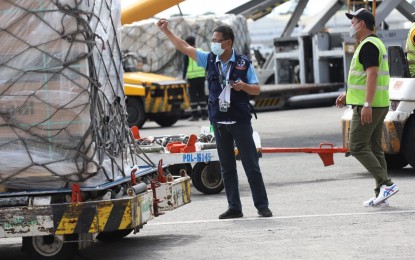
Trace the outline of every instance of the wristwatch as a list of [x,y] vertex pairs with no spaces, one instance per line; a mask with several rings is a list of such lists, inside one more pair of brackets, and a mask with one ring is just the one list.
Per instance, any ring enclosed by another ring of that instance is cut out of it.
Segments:
[[371,105],[367,102],[364,102],[364,107],[369,108],[370,106]]

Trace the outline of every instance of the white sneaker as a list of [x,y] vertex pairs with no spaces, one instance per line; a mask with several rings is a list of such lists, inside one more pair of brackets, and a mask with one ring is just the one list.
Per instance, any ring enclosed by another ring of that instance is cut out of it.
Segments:
[[385,200],[379,204],[377,205],[374,204],[374,200],[377,198],[374,197],[370,199],[364,202],[363,201],[363,206],[366,207],[387,207],[389,206],[389,202],[386,200]]
[[372,202],[376,205],[377,205],[384,201],[388,198],[397,193],[399,190],[398,186],[395,184],[394,184],[390,186],[383,185],[381,186],[379,196]]

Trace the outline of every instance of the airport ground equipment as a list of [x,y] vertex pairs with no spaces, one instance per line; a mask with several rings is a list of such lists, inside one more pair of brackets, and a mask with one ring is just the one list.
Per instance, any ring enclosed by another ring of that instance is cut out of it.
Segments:
[[[222,176],[220,170],[220,164],[216,145],[213,133],[205,131],[198,136],[194,134],[188,135],[181,134],[177,135],[151,136],[145,138],[141,138],[137,129],[133,129],[136,140],[144,157],[148,158],[149,161],[153,158],[161,158],[165,164],[169,165],[168,172],[174,176],[182,175],[184,172],[191,177],[193,186],[199,191],[205,194],[215,194],[219,193],[224,189]],[[253,135],[259,157],[263,157],[263,154],[278,153],[305,153],[318,154],[325,166],[329,166],[334,164],[333,153],[343,153],[348,154],[348,149],[343,147],[339,148],[329,143],[323,143],[318,147],[262,147],[259,134],[255,131]],[[239,161],[238,149],[235,147],[235,156]]]
[[191,202],[190,177],[186,176],[178,177],[159,182],[166,174],[164,166],[161,171],[151,167],[131,168],[130,176],[114,182],[92,187],[80,187],[75,183],[69,188],[54,190],[38,190],[27,192],[0,192],[0,238],[22,237],[23,249],[34,259],[71,259],[79,249],[83,249],[90,245],[95,240],[106,242],[118,240],[133,232],[136,233],[152,219],[186,204]]
[[[143,64],[147,63],[147,57],[141,55],[137,52],[130,51],[127,47],[123,47],[123,42],[121,42],[122,55],[124,72],[124,90],[128,115],[128,122],[130,127],[135,126],[141,128],[147,120],[154,121],[162,127],[168,127],[174,125],[178,120],[184,116],[186,110],[190,108],[187,81],[158,73],[151,73],[144,68]],[[121,22],[123,26],[127,26],[132,23],[147,19],[162,11],[183,1],[184,0],[136,0],[123,4],[121,10]],[[178,68],[179,72],[182,69]],[[140,33],[145,34],[145,32]]]
[[173,176],[179,176],[185,174],[190,176],[194,187],[199,191],[205,194],[215,194],[219,193],[224,189],[222,177],[220,171],[220,166],[218,154],[213,134],[208,133],[198,135],[193,134],[189,135],[180,134],[174,135],[152,136],[141,138],[136,133],[136,141],[144,157],[151,161],[160,157],[166,165],[169,165],[168,172]]
[[[332,0],[323,2],[320,10],[315,16],[307,18],[307,23],[301,21],[305,10],[310,1],[290,1],[294,8],[287,20],[277,21],[286,25],[281,30],[281,34],[273,40],[273,51],[269,56],[261,55],[261,50],[253,50],[253,58],[259,80],[263,90],[260,95],[253,97],[256,111],[274,109],[318,102],[322,104],[333,104],[338,95],[345,90],[347,76],[352,56],[356,47],[355,40],[349,37],[348,30],[351,24],[344,14],[345,12],[356,10],[362,7],[372,10],[376,18],[376,32],[385,44],[387,46],[399,45],[404,46],[406,39],[408,28],[404,28],[405,17],[408,23],[412,22],[415,7],[407,0],[361,1]],[[261,3],[255,3],[256,1],[249,2],[230,11],[234,14],[240,14],[258,21],[257,17],[267,13],[267,8],[282,4],[289,4],[284,1],[261,1]]]
[[130,127],[136,126],[141,128],[147,120],[155,121],[159,125],[163,127],[168,127],[174,125],[178,120],[184,116],[185,112],[190,106],[190,100],[188,92],[188,84],[185,80],[154,73],[142,72],[140,58],[137,58],[135,53],[128,52],[123,54],[124,80],[124,91],[126,98],[126,104],[128,116],[127,119]]

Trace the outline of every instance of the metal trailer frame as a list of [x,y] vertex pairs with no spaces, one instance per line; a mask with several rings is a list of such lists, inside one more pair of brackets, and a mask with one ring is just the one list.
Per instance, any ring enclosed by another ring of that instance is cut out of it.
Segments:
[[152,152],[151,149],[146,152],[146,146],[140,146],[145,155],[150,161],[161,158],[163,164],[169,165],[168,170],[173,177],[184,173],[185,172],[190,176],[194,187],[199,191],[205,194],[215,194],[219,193],[224,189],[223,182],[220,171],[220,164],[217,149],[212,149],[200,150],[192,152],[174,153],[170,153],[165,147],[162,152]]
[[[223,181],[220,170],[219,158],[215,143],[196,143],[197,139],[196,135],[193,134],[188,138],[193,140],[186,143],[175,144],[183,148],[180,149],[168,148],[166,143],[165,147],[159,144],[153,145],[139,145],[139,149],[149,162],[149,164],[154,164],[153,161],[161,159],[163,165],[164,164],[169,165],[168,170],[172,176],[182,175],[185,173],[190,176],[194,187],[199,191],[205,194],[216,194],[221,192],[224,188]],[[155,140],[176,139],[185,139],[187,135],[182,134],[180,135],[166,135],[151,137]],[[261,146],[259,134],[257,132],[253,132],[253,136],[257,149],[259,156],[260,154]],[[133,135],[137,141],[140,141],[139,129],[134,127],[132,129]],[[235,149],[236,158],[239,159],[237,149]],[[171,143],[174,147],[174,142]]]
[[[203,149],[203,145],[196,143],[191,152],[187,152],[184,146],[181,152],[171,152],[165,147],[159,145],[154,150],[154,146],[142,145],[139,146],[145,156],[150,161],[161,158],[162,163],[169,165],[170,174],[175,175],[183,174],[184,171],[191,176],[193,186],[199,191],[205,194],[215,194],[219,193],[224,189],[222,176],[221,176],[219,159],[217,149],[212,147],[213,143],[208,143],[208,149]],[[338,148],[330,143],[321,143],[319,147],[307,148],[309,147],[262,147],[259,134],[254,131],[253,135],[259,157],[261,158],[264,153],[317,153],[326,167],[334,164],[333,153],[344,153],[349,156],[348,148],[344,147]],[[164,135],[153,138],[160,139],[173,136]],[[235,147],[235,156],[239,160],[238,151]],[[183,137],[186,135],[177,135],[177,137]],[[135,136],[139,137],[137,132]],[[179,144],[183,146],[186,144]]]
[[[120,239],[133,231],[138,232],[148,221],[165,213],[162,211],[170,211],[191,202],[190,177],[184,176],[168,179],[163,179],[164,166],[160,162],[159,167],[132,171],[130,179],[119,180],[116,184],[128,182],[129,187],[125,195],[120,198],[86,201],[82,201],[82,195],[89,191],[104,190],[115,184],[106,184],[95,187],[80,187],[75,183],[71,189],[33,191],[23,192],[0,192],[0,238],[23,237],[23,250],[28,251],[31,256],[37,259],[66,259],[73,255],[78,249],[82,249],[90,245],[96,239],[103,241],[107,241]],[[71,202],[65,203],[52,203],[52,196],[58,194],[71,195]],[[137,177],[149,174],[157,174],[156,180],[152,179],[148,185],[143,183],[136,184]]]

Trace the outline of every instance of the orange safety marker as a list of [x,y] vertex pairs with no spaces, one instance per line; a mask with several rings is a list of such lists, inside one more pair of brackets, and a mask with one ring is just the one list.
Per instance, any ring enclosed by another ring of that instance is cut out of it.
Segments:
[[166,183],[167,181],[167,179],[165,175],[164,174],[163,169],[162,165],[163,167],[163,161],[164,160],[160,159],[158,165],[157,173],[158,171],[157,177],[157,181],[161,183]]
[[[316,153],[319,155],[323,162],[324,166],[329,166],[334,164],[333,155],[333,153],[347,153],[349,149],[345,148],[335,148],[333,144],[327,143],[321,143],[319,148],[284,148],[268,147],[266,148],[264,147],[261,149],[262,153],[295,153],[299,152],[308,153]],[[328,148],[324,148],[324,146],[328,146]]]
[[137,126],[133,126],[132,128],[131,126],[131,131],[135,140],[139,140],[140,138],[139,130]]
[[151,189],[153,192],[153,212],[155,217],[157,217],[164,214],[164,212],[159,211],[158,204],[162,202],[164,200],[157,198],[156,189],[156,188],[161,186],[160,183],[156,182],[155,180],[151,180],[150,183]]
[[175,141],[175,142],[168,143],[166,147],[167,150],[171,153],[180,153],[180,149],[185,147],[187,145],[179,141]]
[[75,203],[82,202],[82,195],[80,189],[80,185],[78,184],[72,184],[72,194],[71,199],[72,201],[70,202]]
[[133,186],[137,184],[136,174],[135,174],[137,170],[137,168],[135,168],[131,171],[130,175],[131,181],[131,186]]
[[181,153],[185,153],[196,152],[196,149],[195,144],[198,138],[197,137],[195,134],[191,134],[187,143],[185,147],[181,148],[180,151]]

